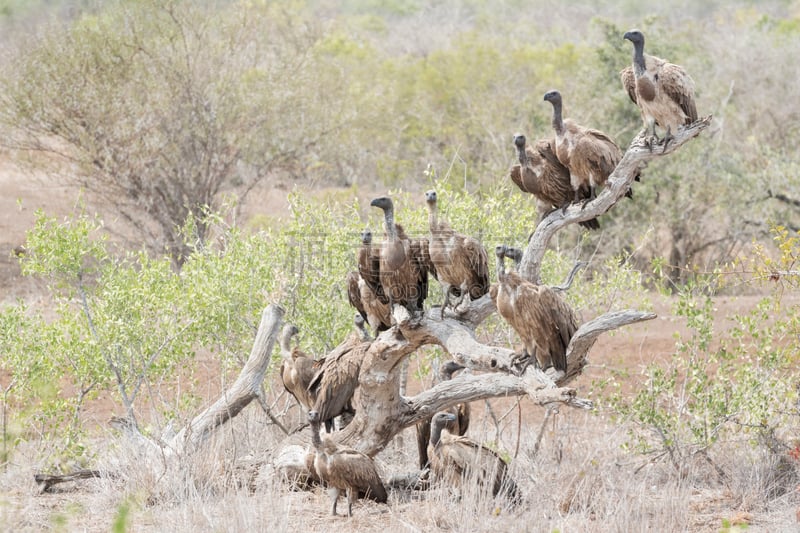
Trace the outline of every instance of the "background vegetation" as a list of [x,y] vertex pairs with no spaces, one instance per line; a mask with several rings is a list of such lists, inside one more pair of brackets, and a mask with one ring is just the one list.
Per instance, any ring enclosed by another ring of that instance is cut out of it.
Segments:
[[[534,139],[552,134],[544,91],[558,87],[564,96],[567,116],[607,132],[624,147],[642,126],[637,111],[619,84],[618,71],[630,63],[631,51],[621,34],[635,26],[645,31],[649,52],[685,66],[697,82],[699,114],[714,114],[713,128],[675,154],[646,168],[633,196],[602,217],[603,232],[563,231],[545,260],[545,280],[559,283],[578,258],[592,261],[568,295],[585,320],[610,309],[651,306],[659,291],[672,294],[673,313],[689,327],[668,358],[654,361],[637,375],[612,372],[596,384],[603,413],[624,424],[627,433],[614,444],[666,460],[678,480],[712,470],[718,481],[739,496],[734,456],[764,466],[740,500],[755,492],[762,511],[797,484],[797,346],[800,318],[790,295],[796,292],[800,195],[796,149],[800,136],[800,65],[800,5],[796,2],[680,2],[658,7],[620,0],[555,7],[546,2],[420,1],[141,2],[0,2],[0,144],[28,170],[44,172],[85,188],[85,204],[63,221],[41,212],[28,234],[22,272],[47,280],[46,299],[4,303],[0,309],[0,376],[4,465],[27,443],[37,443],[36,459],[44,466],[66,469],[95,460],[83,416],[90,401],[106,396],[153,434],[193,413],[205,399],[197,376],[199,356],[219,361],[224,377],[243,362],[265,302],[279,301],[302,332],[301,346],[318,355],[338,344],[352,324],[341,280],[352,268],[360,230],[380,228],[379,213],[363,200],[388,189],[398,205],[398,217],[412,234],[425,233],[424,189],[439,190],[443,212],[454,226],[491,246],[500,242],[523,245],[535,219],[533,203],[507,182],[507,169],[514,161],[512,134],[519,131]],[[536,446],[519,468],[549,480],[571,495],[566,509],[612,517],[618,510],[589,502],[610,477],[582,456],[571,482],[542,466]],[[265,213],[244,219],[242,207],[271,187],[289,187],[290,216],[280,219]],[[733,327],[720,328],[714,314],[716,297],[759,293],[764,300],[732,317]],[[510,344],[515,338],[501,320],[492,317],[480,333],[488,340]],[[438,352],[416,354],[421,379]]]

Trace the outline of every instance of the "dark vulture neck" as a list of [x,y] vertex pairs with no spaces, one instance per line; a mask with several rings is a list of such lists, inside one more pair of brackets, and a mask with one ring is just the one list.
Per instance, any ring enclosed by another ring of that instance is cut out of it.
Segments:
[[396,227],[394,221],[394,216],[393,207],[389,207],[384,210],[385,217],[385,221],[386,233],[390,240],[396,240],[397,236],[397,232]]
[[552,125],[557,134],[562,134],[564,130],[564,125],[562,117],[562,104],[559,100],[552,103],[553,107],[553,112]]
[[314,447],[317,452],[322,452],[322,443],[320,435],[320,425],[319,421],[317,421],[310,424],[312,434],[311,437],[312,446]]
[[500,282],[505,281],[505,269],[504,258],[501,256],[497,256],[497,277]]
[[431,428],[430,443],[431,446],[436,447],[440,443],[441,435],[444,425],[441,421],[434,421]]
[[634,72],[636,76],[641,76],[646,70],[646,64],[644,54],[644,41],[634,43],[633,62],[634,68]]
[[439,229],[438,216],[438,204],[435,202],[428,203],[429,215],[429,227],[432,233]]
[[527,165],[528,163],[528,158],[526,150],[526,146],[524,144],[520,146],[517,146],[518,156],[519,161],[521,166],[523,167]]

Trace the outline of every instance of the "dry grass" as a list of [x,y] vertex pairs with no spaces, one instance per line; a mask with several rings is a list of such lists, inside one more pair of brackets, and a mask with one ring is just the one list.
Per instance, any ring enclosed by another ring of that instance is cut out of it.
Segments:
[[[103,453],[96,461],[99,469],[125,470],[122,478],[85,481],[73,486],[57,486],[55,493],[39,495],[31,477],[40,466],[39,450],[30,445],[20,448],[0,478],[0,523],[10,531],[109,531],[118,519],[131,531],[328,531],[344,527],[354,531],[589,531],[618,532],[647,531],[722,531],[726,524],[749,524],[748,531],[794,531],[798,527],[795,511],[799,504],[797,469],[786,457],[741,442],[724,444],[713,459],[716,469],[700,457],[678,473],[664,461],[648,464],[644,458],[622,451],[626,429],[592,414],[565,409],[546,424],[539,454],[533,452],[543,413],[527,405],[521,437],[520,450],[510,469],[527,502],[517,509],[478,490],[464,489],[460,495],[443,486],[424,492],[391,491],[388,506],[359,500],[351,518],[329,516],[329,501],[325,490],[292,491],[274,477],[268,460],[281,441],[277,430],[265,422],[262,412],[256,408],[247,409],[203,451],[174,465],[146,464],[131,445],[110,435],[94,443]],[[410,429],[376,458],[385,478],[413,471],[416,463],[416,445]],[[477,440],[500,442],[500,449],[513,452],[516,440],[516,426],[507,428],[499,438],[489,420],[476,420],[470,435]]]

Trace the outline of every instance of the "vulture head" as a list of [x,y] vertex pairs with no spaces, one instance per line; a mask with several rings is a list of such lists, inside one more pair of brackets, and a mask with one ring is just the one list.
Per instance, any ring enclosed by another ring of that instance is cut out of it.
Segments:
[[544,94],[544,101],[550,102],[554,107],[562,105],[562,98],[560,92],[557,90],[552,90]]
[[314,425],[315,424],[319,425],[319,412],[315,410],[310,410],[307,415],[308,417],[309,422],[313,427]]
[[521,249],[514,247],[507,247],[504,253],[504,257],[510,258],[514,261],[515,265],[519,265],[522,259],[523,253]]
[[441,433],[447,424],[457,420],[457,416],[449,412],[439,412],[433,416],[431,423],[431,431],[430,442],[434,447],[438,444],[441,437]]
[[370,206],[377,207],[385,211],[389,211],[393,210],[393,203],[390,197],[383,196],[376,198],[371,201]]
[[464,369],[465,367],[457,362],[452,360],[445,363],[440,369],[440,378],[446,381],[452,379],[453,374],[458,371]]
[[502,245],[497,245],[495,248],[495,254],[497,258],[501,260],[504,258],[508,248],[505,244],[500,244]]
[[639,45],[643,47],[644,45],[644,35],[640,30],[636,29],[631,29],[633,30],[628,31],[624,34],[623,38],[632,42],[635,47]]
[[523,151],[525,150],[526,142],[526,137],[522,134],[519,133],[514,135],[514,143],[518,150]]
[[429,205],[433,204],[434,206],[437,202],[437,194],[435,190],[429,190],[425,193],[426,201]]
[[291,354],[291,340],[293,336],[298,334],[299,332],[298,328],[295,325],[287,323],[283,328],[281,333],[280,340],[280,345],[282,352],[286,355]]
[[361,232],[361,240],[362,244],[371,244],[372,240],[372,232],[368,229],[366,229]]

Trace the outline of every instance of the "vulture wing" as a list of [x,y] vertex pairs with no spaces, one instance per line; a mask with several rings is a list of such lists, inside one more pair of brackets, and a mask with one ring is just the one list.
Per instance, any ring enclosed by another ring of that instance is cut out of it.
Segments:
[[694,97],[694,92],[695,88],[693,80],[681,66],[670,63],[665,63],[661,69],[659,80],[662,89],[667,96],[679,105],[687,117],[687,125],[697,120],[697,112]]
[[348,295],[348,300],[351,306],[355,308],[368,324],[369,323],[368,316],[361,298],[361,292],[359,286],[359,273],[352,271],[348,273],[346,280]]
[[620,71],[620,77],[623,87],[627,93],[633,103],[637,104],[636,89],[636,80],[634,71],[632,66],[628,66]]

